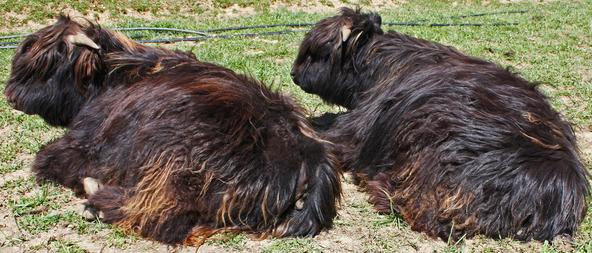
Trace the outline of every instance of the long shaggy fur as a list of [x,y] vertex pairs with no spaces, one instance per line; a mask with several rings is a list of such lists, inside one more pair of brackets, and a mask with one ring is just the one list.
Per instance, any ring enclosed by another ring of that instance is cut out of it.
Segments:
[[[481,234],[496,238],[509,237],[521,240],[549,240],[560,234],[574,235],[586,212],[586,199],[589,195],[588,173],[581,161],[572,127],[552,107],[534,85],[493,63],[465,55],[454,48],[392,32],[384,33],[380,27],[380,16],[342,8],[342,14],[322,20],[307,35],[301,45],[292,73],[294,82],[307,92],[320,95],[327,102],[344,106],[351,110],[337,117],[325,134],[339,147],[337,153],[344,166],[370,195],[370,200],[379,212],[399,212],[413,229],[444,240]],[[321,126],[327,128],[325,121]]]
[[[15,108],[31,114],[38,114],[50,124],[68,126],[69,130],[65,136],[45,146],[37,155],[33,171],[39,181],[52,181],[70,188],[79,195],[85,195],[82,180],[87,177],[96,179],[105,186],[88,197],[90,206],[101,211],[104,222],[115,224],[161,242],[172,244],[203,242],[203,238],[220,231],[243,231],[261,236],[313,236],[332,225],[340,195],[339,170],[327,147],[329,143],[319,138],[307,124],[300,107],[288,98],[271,91],[257,81],[216,65],[198,61],[192,54],[139,45],[121,35],[91,24],[82,25],[62,16],[58,22],[27,37],[14,56],[12,73],[4,92]],[[65,36],[82,33],[101,46],[100,50],[70,43]]]

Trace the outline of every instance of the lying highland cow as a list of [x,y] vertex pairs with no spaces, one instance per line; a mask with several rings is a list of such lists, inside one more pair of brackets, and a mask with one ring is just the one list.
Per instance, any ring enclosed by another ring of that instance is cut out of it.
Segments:
[[580,159],[572,127],[551,106],[534,85],[493,63],[465,55],[450,47],[393,32],[385,33],[380,29],[381,19],[377,14],[366,14],[344,8],[341,15],[321,20],[304,39],[292,71],[293,80],[305,91],[319,95],[327,102],[344,106],[350,110],[337,118],[326,134],[339,147],[337,155],[343,162],[344,169],[351,171],[356,181],[371,195],[370,200],[379,212],[399,212],[414,230],[444,239],[483,234],[496,238],[509,237],[521,240],[547,240],[561,234],[573,234],[586,214],[586,198],[589,194],[588,174]]
[[144,236],[169,244],[199,244],[203,238],[220,231],[244,231],[262,236],[312,236],[331,226],[340,194],[339,172],[327,150],[326,142],[318,138],[306,123],[301,109],[293,101],[270,90],[256,81],[225,68],[196,60],[192,54],[139,45],[121,35],[93,25],[84,26],[62,16],[57,23],[28,36],[17,50],[5,94],[15,108],[30,114],[38,114],[51,124],[68,126],[69,130],[65,136],[45,146],[37,155],[33,170],[39,181],[52,181],[70,188],[79,195],[88,197],[88,210],[95,210],[102,220],[137,232]]

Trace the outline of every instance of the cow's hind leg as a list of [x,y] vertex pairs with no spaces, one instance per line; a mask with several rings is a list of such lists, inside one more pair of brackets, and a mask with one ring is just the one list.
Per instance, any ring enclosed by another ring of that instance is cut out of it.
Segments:
[[[183,243],[193,227],[197,223],[198,213],[178,204],[160,213],[152,213],[146,209],[151,207],[141,207],[133,205],[135,200],[139,195],[135,194],[130,190],[117,186],[105,186],[94,194],[90,195],[82,215],[87,218],[94,219],[99,218],[102,222],[119,226],[125,230],[132,231],[161,242],[169,244],[179,244]],[[138,215],[145,212],[153,215],[147,216]]]
[[138,184],[130,188],[106,185],[95,193],[89,196],[87,207],[95,211],[95,217],[99,217],[103,222],[115,225],[125,230],[132,231],[146,237],[168,244],[179,244],[183,243],[193,227],[198,223],[199,215],[192,200],[192,195],[179,193],[177,188],[185,189],[186,186],[174,183],[176,178],[181,176],[174,175],[173,171],[181,166],[172,162],[157,161],[143,166],[143,176]]
[[395,187],[392,182],[390,173],[382,172],[375,176],[370,180],[366,181],[366,190],[369,194],[369,202],[374,205],[375,209],[382,214],[396,213],[397,209],[394,202]]
[[72,189],[77,196],[84,196],[85,193],[83,185],[80,179],[84,173],[83,169],[87,167],[87,159],[81,154],[85,153],[77,145],[73,144],[72,140],[66,136],[48,144],[42,148],[42,149],[37,155],[33,166],[32,171],[39,183],[47,181],[56,183]]
[[[81,211],[81,215],[85,218],[89,220],[93,220],[97,218],[104,219],[104,214],[96,208],[87,201],[82,204]],[[93,178],[87,177],[82,180],[84,190],[87,196],[91,196],[97,193],[103,186],[99,181]]]
[[[128,192],[125,188],[117,186],[102,186],[95,192],[90,194],[88,200],[84,205],[82,213],[83,216],[88,219],[94,219],[98,218],[103,222],[111,224],[122,221],[125,217],[122,209],[127,199]],[[92,182],[92,180],[88,180],[85,177],[85,181]],[[91,188],[93,183],[89,183]]]

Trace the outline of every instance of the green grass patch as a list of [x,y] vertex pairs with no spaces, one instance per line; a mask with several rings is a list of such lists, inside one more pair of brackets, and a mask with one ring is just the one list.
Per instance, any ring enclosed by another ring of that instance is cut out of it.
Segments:
[[264,248],[261,252],[268,253],[291,252],[323,252],[315,246],[312,239],[309,238],[305,239],[295,239],[289,238],[287,239],[274,239],[272,244]]
[[24,169],[24,161],[17,161],[11,160],[13,161],[5,162],[0,162],[0,175],[7,173],[14,172],[18,170]]
[[35,192],[29,196],[23,196],[15,200],[9,201],[9,206],[12,210],[14,215],[18,217],[26,214],[43,212],[45,211],[59,209],[63,203],[67,203],[71,198],[70,194],[63,194],[62,191],[64,190],[52,184],[43,184],[37,192]]
[[24,230],[33,235],[50,230],[52,228],[59,223],[62,219],[64,215],[58,214],[39,214],[35,215],[28,215],[18,218],[17,217],[17,222],[20,228]]
[[61,224],[76,231],[80,234],[92,234],[109,227],[109,226],[98,221],[87,221],[75,211],[60,211],[64,206],[71,202],[74,197],[70,191],[58,186],[51,184],[44,184],[36,190],[34,187],[35,183],[32,177],[10,181],[2,187],[13,192],[16,197],[8,201],[8,205],[16,219],[19,228],[31,234],[36,234],[47,231],[53,228],[58,224]]
[[111,231],[109,233],[106,237],[107,245],[111,247],[114,247],[118,249],[126,249],[132,243],[138,240],[137,236],[133,234],[127,233],[123,230],[116,227],[112,227]]
[[246,245],[247,238],[244,234],[230,233],[225,233],[221,234],[217,234],[211,237],[206,243],[209,245],[217,245],[229,250],[238,250],[244,247],[245,243]]
[[391,213],[393,214],[384,215],[380,215],[379,219],[373,221],[372,224],[374,227],[378,228],[390,226],[393,226],[399,229],[407,228],[409,226],[408,225],[404,220],[400,214],[396,213]]
[[558,253],[561,251],[556,248],[548,241],[544,241],[543,244],[543,246],[541,250],[541,253]]
[[[56,212],[32,214],[24,215],[17,217],[17,222],[20,228],[33,235],[48,231],[58,226],[58,225],[72,229],[82,235],[89,234],[94,234],[104,229],[110,228],[110,226],[99,222],[100,221],[86,221],[77,213],[72,211],[68,211],[63,213]],[[110,236],[106,238],[109,240],[113,239],[113,245],[119,245],[116,241],[120,240],[117,235]],[[118,233],[114,229],[112,233]]]
[[[13,180],[11,180],[0,186],[0,190],[1,190],[11,196],[13,196],[16,198],[23,196],[24,194],[29,192],[33,190],[36,186],[35,180],[34,177],[22,177],[24,178],[20,178]],[[9,202],[9,200],[5,201]]]
[[83,253],[88,252],[82,248],[75,243],[67,240],[53,240],[55,241],[51,241],[50,246],[51,250],[55,252],[62,253]]

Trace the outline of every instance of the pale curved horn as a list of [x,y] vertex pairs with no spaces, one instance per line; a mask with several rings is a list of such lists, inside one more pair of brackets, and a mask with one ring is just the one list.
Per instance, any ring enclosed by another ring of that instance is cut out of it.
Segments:
[[78,33],[74,35],[70,35],[67,37],[67,41],[71,43],[76,45],[80,45],[87,46],[94,49],[100,49],[100,46],[98,45],[87,36],[85,34],[81,33]]
[[341,27],[342,42],[348,41],[347,40],[349,37],[352,31],[351,32],[351,27],[350,27],[346,25],[345,25]]

